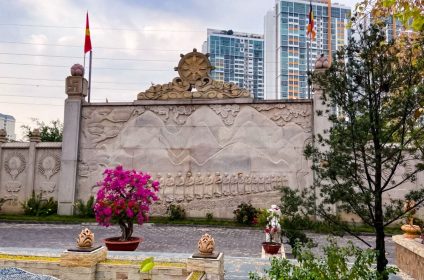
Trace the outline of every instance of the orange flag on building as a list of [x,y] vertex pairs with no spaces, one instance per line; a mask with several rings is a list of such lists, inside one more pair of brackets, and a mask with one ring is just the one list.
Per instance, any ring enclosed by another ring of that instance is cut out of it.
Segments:
[[89,23],[88,13],[87,11],[86,18],[86,25],[85,36],[84,53],[86,53],[92,50],[91,40],[90,36]]
[[314,40],[316,35],[316,31],[314,29],[314,18],[313,13],[312,4],[310,1],[310,9],[308,17],[309,17],[309,22],[307,26],[307,35],[310,36],[311,40]]

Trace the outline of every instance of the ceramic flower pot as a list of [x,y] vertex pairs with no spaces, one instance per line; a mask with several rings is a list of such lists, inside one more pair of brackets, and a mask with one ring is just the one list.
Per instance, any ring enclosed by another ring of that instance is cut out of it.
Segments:
[[278,254],[282,245],[281,243],[271,242],[263,242],[262,245],[264,249],[265,253],[273,255]]
[[106,246],[109,251],[135,251],[139,245],[139,243],[143,241],[143,237],[131,237],[130,240],[126,241],[119,241],[120,237],[111,237],[113,238],[108,238],[104,239],[104,240]]

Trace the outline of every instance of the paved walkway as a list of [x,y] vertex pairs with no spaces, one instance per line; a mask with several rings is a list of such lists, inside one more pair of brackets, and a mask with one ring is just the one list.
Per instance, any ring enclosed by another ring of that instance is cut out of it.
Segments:
[[[259,260],[261,253],[261,243],[265,237],[259,229],[242,229],[188,226],[177,226],[146,224],[142,226],[135,226],[134,236],[141,236],[146,240],[139,246],[138,251],[146,252],[190,254],[197,250],[197,242],[203,233],[209,233],[214,237],[218,251],[224,252],[226,260],[227,279],[243,279],[248,271],[254,270],[259,271],[267,264],[267,260]],[[46,248],[54,251],[74,247],[76,238],[80,232],[86,225],[30,224],[0,223],[0,247],[31,248]],[[87,225],[94,233],[96,242],[100,244],[102,239],[113,236],[118,236],[120,232],[119,227],[114,226],[106,228],[95,225]],[[313,250],[318,254],[322,254],[322,247],[328,243],[326,235],[311,233],[308,236],[314,240],[319,246]],[[388,263],[394,264],[394,245],[390,238],[386,238]],[[364,244],[351,236],[346,236],[342,238],[338,237],[336,239],[341,246],[350,241],[360,247],[365,248]],[[373,236],[365,236],[366,241],[373,243]],[[285,245],[286,252],[290,252],[290,246]]]

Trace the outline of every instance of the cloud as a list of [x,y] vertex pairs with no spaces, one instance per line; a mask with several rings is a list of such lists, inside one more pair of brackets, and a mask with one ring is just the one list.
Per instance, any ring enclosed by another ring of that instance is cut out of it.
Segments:
[[[234,0],[230,1],[214,0],[205,1],[201,0],[162,0],[124,1],[102,0],[85,1],[81,0],[58,0],[52,1],[17,0],[13,1],[0,1],[0,14],[2,22],[21,25],[0,25],[0,52],[28,54],[28,56],[8,55],[0,55],[0,82],[12,85],[0,84],[0,112],[15,116],[19,126],[30,121],[34,117],[46,122],[56,118],[63,119],[63,104],[66,97],[64,90],[64,80],[69,74],[69,68],[75,63],[83,63],[83,46],[85,31],[85,12],[89,11],[93,51],[92,98],[97,101],[133,101],[138,93],[148,88],[151,82],[158,83],[170,82],[177,74],[172,70],[179,60],[179,54],[189,52],[194,48],[201,49],[202,44],[206,39],[206,28],[231,29],[237,31],[259,33],[263,33],[263,15],[274,6],[275,0]],[[72,56],[70,57],[38,57],[37,55],[57,56]],[[20,65],[16,64],[40,64],[49,66]],[[29,44],[13,44],[9,42],[24,42]]]

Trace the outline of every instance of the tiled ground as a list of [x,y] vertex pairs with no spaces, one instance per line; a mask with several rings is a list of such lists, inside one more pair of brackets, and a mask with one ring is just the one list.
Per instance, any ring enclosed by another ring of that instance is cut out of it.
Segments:
[[[250,229],[222,228],[194,226],[175,226],[146,224],[140,227],[136,226],[134,236],[142,236],[144,241],[137,251],[151,252],[172,253],[191,254],[196,250],[197,242],[202,234],[209,233],[213,236],[216,242],[218,251],[224,252],[226,259],[226,279],[247,279],[247,272],[252,270],[259,271],[267,264],[267,260],[261,260],[261,243],[264,237],[260,230]],[[36,224],[26,224],[0,223],[0,247],[41,248],[45,248],[54,250],[74,247],[76,238],[85,225]],[[87,225],[95,234],[96,241],[100,244],[103,238],[119,235],[119,227],[106,228],[95,225]],[[319,245],[313,250],[318,254],[322,254],[321,248],[327,243],[328,236],[312,233],[307,234]],[[386,240],[387,248],[387,256],[389,263],[394,264],[394,245],[389,236]],[[345,244],[350,241],[359,246],[365,248],[365,244],[350,236],[336,238],[339,244]],[[368,242],[372,243],[374,237],[364,236]],[[286,252],[290,252],[290,247],[286,244]]]

